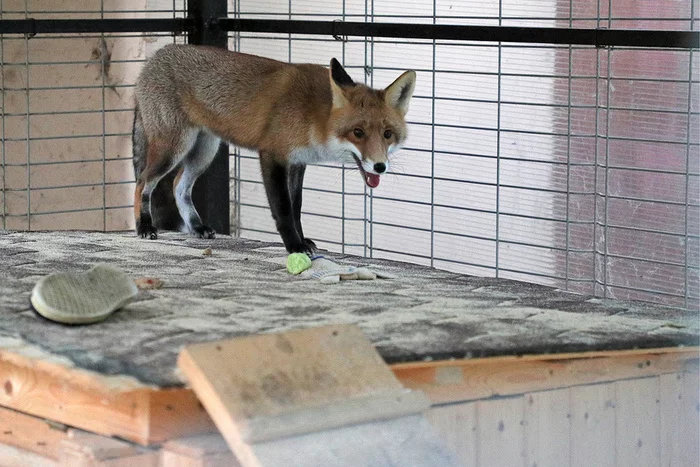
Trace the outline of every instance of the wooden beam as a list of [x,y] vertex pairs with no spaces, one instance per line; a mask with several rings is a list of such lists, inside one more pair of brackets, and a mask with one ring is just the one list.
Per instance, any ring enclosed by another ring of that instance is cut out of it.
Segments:
[[424,391],[434,403],[446,403],[482,399],[497,396],[513,395],[536,391],[547,390],[688,371],[698,372],[699,349],[695,348],[684,348],[597,352],[545,355],[512,356],[448,361],[411,363],[393,365],[392,369],[398,378],[406,387]]
[[0,407],[0,443],[28,451],[58,461],[60,452],[60,442],[70,437],[69,428],[63,425],[48,421],[9,409]]
[[214,432],[216,428],[192,391],[185,388],[166,389],[144,385],[127,378],[106,376],[51,361],[30,358],[0,350],[0,406],[107,436],[113,436],[146,445],[184,436]]

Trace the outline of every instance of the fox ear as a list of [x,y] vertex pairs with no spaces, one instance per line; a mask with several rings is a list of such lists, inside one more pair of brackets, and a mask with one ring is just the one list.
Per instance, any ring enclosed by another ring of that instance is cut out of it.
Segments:
[[407,114],[409,102],[414,92],[416,77],[416,73],[411,70],[404,73],[385,89],[385,102],[389,105],[399,110],[403,115]]
[[330,67],[331,79],[339,86],[354,86],[355,84],[351,77],[347,73],[340,63],[334,58],[330,61]]
[[331,61],[329,71],[333,108],[340,108],[346,105],[349,102],[343,93],[342,86],[354,86],[355,84],[337,60],[334,57]]

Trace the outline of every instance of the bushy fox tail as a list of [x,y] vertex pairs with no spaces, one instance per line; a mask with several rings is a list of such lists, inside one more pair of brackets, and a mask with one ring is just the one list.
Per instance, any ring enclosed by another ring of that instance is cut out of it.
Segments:
[[[178,170],[173,170],[160,181],[151,196],[151,212],[154,227],[164,230],[182,230],[184,223],[177,208],[174,193],[174,181]],[[133,163],[135,177],[137,182],[147,166],[148,142],[144,129],[140,110],[137,103],[135,110],[132,133]]]

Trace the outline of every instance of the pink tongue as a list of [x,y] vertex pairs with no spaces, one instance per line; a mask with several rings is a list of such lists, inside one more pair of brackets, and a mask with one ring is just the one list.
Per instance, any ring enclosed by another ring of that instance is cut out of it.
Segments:
[[375,188],[379,185],[380,181],[380,176],[375,174],[367,173],[366,174],[366,184],[371,188]]

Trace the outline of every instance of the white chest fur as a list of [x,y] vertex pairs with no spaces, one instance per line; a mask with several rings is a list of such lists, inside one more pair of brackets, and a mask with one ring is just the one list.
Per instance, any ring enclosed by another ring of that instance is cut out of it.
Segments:
[[345,141],[341,141],[336,138],[333,138],[324,143],[318,143],[312,142],[312,144],[306,147],[295,148],[290,155],[290,163],[295,164],[314,164],[328,162],[338,162],[342,163],[349,162],[353,162],[353,154],[357,155],[361,160],[362,157],[360,153],[352,143]]

